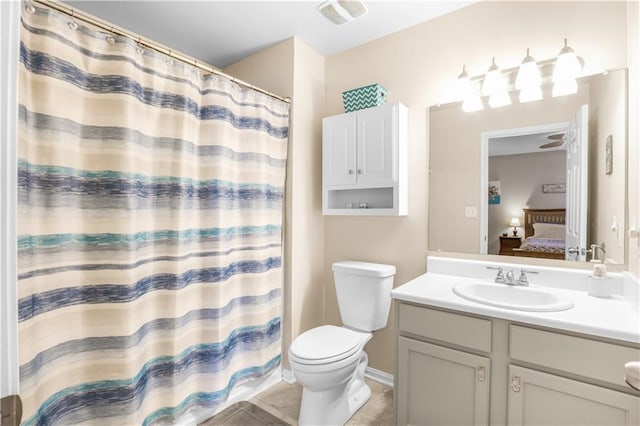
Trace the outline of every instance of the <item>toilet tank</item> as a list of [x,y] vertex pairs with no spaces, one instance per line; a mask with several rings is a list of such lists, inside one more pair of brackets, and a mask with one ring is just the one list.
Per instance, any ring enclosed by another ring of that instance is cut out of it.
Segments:
[[345,326],[361,331],[370,332],[386,327],[389,315],[391,300],[390,294],[393,287],[393,281],[396,270],[395,266],[391,265],[354,261],[341,261],[333,264],[332,268],[334,275],[334,280],[341,317]]

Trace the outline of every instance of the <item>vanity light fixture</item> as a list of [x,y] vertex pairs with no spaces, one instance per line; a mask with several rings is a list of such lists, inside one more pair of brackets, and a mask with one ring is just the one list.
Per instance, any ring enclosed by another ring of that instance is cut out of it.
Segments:
[[485,75],[470,77],[465,66],[458,78],[454,99],[463,101],[462,107],[463,111],[475,111],[483,109],[483,100],[480,95],[488,97],[487,102],[490,107],[497,107],[511,104],[511,97],[509,91],[515,89],[519,91],[519,102],[523,103],[543,99],[542,84],[548,84],[553,83],[552,97],[574,94],[578,91],[577,77],[581,77],[584,64],[583,59],[577,56],[572,48],[568,46],[567,39],[564,39],[564,46],[556,58],[538,62],[531,56],[528,47],[526,54],[519,67],[508,69],[502,72],[493,57],[491,65]]
[[507,90],[506,83],[498,66],[495,64],[495,56],[492,60],[492,63],[484,78],[482,89],[482,93],[489,96],[488,104],[492,107],[499,107],[511,104],[511,100]]
[[462,99],[463,101],[462,107],[463,111],[468,112],[483,110],[484,106],[477,89],[474,86],[471,81],[465,65],[463,65],[463,69],[458,78],[456,84],[457,95],[458,99]]
[[457,85],[458,99],[462,99],[462,110],[465,112],[480,111],[484,109],[484,105],[476,87],[471,81],[466,65],[462,65],[462,71],[458,77]]
[[538,100],[542,99],[541,82],[542,81],[539,68],[534,58],[529,53],[529,48],[527,48],[526,56],[521,63],[518,71],[515,83],[517,91],[519,89],[519,99],[521,103]]
[[462,106],[462,110],[465,112],[470,112],[483,110],[484,106],[480,95],[477,90],[473,90],[463,101]]
[[492,63],[484,77],[482,88],[482,94],[486,96],[490,96],[498,93],[501,89],[505,87],[504,79],[502,77],[501,72],[499,68],[495,62],[495,58],[496,57],[492,58]]
[[470,93],[472,89],[470,77],[466,69],[466,65],[463,65],[463,69],[461,73],[460,73],[456,82],[456,99],[465,99]]
[[566,37],[564,40],[564,46],[559,53],[555,65],[552,80],[554,84],[552,94],[554,97],[577,93],[577,83],[576,79],[580,76],[582,70],[582,66],[579,59],[572,48],[568,46]]

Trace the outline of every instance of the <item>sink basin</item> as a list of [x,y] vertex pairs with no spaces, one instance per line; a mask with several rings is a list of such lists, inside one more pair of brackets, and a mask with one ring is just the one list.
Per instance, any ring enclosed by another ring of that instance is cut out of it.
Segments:
[[508,309],[525,311],[549,312],[566,310],[572,308],[574,304],[573,300],[559,291],[534,287],[530,287],[514,286],[489,282],[462,282],[454,285],[452,290],[457,295],[471,301],[487,305]]

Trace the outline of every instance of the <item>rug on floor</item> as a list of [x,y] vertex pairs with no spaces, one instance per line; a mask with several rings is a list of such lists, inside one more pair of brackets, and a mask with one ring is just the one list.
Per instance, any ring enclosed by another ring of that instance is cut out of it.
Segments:
[[267,425],[290,426],[289,423],[283,421],[256,405],[246,401],[242,401],[232,405],[213,417],[200,424],[200,426],[211,426],[215,425],[234,426],[242,426],[253,425],[258,426]]

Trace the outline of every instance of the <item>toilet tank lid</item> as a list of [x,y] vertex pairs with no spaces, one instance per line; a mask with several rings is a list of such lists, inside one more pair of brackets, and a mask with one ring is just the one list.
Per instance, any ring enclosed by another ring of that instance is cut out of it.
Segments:
[[333,272],[341,272],[359,275],[377,277],[386,277],[394,275],[396,271],[395,266],[391,265],[373,263],[357,261],[341,261],[333,263],[332,268]]

